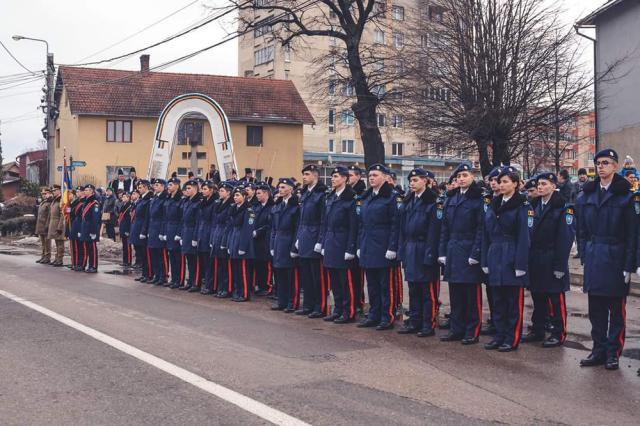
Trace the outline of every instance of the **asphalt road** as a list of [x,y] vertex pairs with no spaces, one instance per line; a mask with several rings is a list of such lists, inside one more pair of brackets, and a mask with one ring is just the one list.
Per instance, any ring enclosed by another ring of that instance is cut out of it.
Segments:
[[[245,396],[252,403],[289,415],[292,423],[299,421],[317,425],[353,424],[384,425],[509,423],[602,424],[637,424],[640,404],[640,377],[635,376],[640,363],[640,300],[629,298],[627,344],[619,372],[607,372],[603,368],[581,369],[577,361],[588,354],[589,339],[585,296],[575,290],[568,296],[570,337],[567,347],[547,350],[527,343],[514,353],[487,352],[479,345],[468,347],[389,332],[357,329],[354,325],[336,325],[268,310],[269,300],[259,299],[243,304],[136,283],[130,277],[104,273],[118,268],[104,263],[99,274],[91,275],[34,264],[34,255],[0,246],[0,342],[0,424],[263,424],[269,421],[246,406],[207,391],[145,359],[86,334],[89,329],[102,333],[152,358],[197,375],[204,382],[216,384]],[[11,294],[88,327],[81,331],[10,299]],[[442,295],[446,304],[446,285]]]

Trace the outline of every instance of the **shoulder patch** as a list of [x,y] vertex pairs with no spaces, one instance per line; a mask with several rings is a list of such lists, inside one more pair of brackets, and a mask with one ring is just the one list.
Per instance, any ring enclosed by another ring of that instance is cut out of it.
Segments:
[[443,204],[441,203],[437,203],[436,206],[436,217],[439,221],[440,220],[443,218]]
[[568,225],[572,225],[574,218],[574,209],[571,207],[567,207],[565,211],[565,220],[567,224]]
[[528,208],[527,213],[529,217],[533,217],[534,215],[534,211],[530,209],[529,210]]

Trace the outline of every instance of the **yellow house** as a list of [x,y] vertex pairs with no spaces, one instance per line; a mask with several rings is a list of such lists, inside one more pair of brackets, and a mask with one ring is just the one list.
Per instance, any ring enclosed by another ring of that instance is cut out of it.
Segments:
[[[102,187],[112,180],[120,167],[127,171],[135,166],[139,178],[146,176],[154,142],[157,123],[164,108],[176,97],[190,93],[202,94],[216,101],[227,116],[239,177],[243,177],[245,168],[251,168],[258,179],[269,177],[298,176],[303,162],[303,124],[313,124],[313,118],[291,81],[193,74],[150,72],[148,66],[149,57],[143,54],[140,71],[130,71],[69,67],[60,67],[56,85],[56,105],[59,112],[55,128],[55,165],[63,164],[63,151],[75,161],[85,161],[87,166],[76,168],[73,175],[74,184],[92,183]],[[192,145],[196,145],[197,167],[196,175],[205,176],[211,164],[217,164],[211,128],[204,115],[187,113],[183,116],[175,132],[173,153],[169,165],[170,172],[175,171],[184,180],[190,169]],[[56,172],[56,180],[60,181],[60,172]]]

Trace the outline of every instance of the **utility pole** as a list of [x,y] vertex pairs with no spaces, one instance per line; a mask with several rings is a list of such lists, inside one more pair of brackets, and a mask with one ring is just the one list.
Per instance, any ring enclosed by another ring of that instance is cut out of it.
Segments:
[[57,112],[54,103],[55,77],[54,54],[47,52],[46,83],[46,108],[45,129],[43,129],[43,135],[47,142],[47,151],[48,183],[50,186],[55,180],[55,172],[56,168],[55,163],[54,143],[55,135],[55,121],[57,117]]

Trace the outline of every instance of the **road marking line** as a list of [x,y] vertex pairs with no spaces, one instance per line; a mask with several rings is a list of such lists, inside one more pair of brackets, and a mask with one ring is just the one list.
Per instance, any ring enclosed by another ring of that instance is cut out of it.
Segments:
[[303,421],[230,389],[206,379],[189,371],[103,333],[16,295],[0,290],[0,295],[40,313],[72,328],[133,357],[165,372],[238,407],[274,424],[283,425],[309,426],[309,424]]

